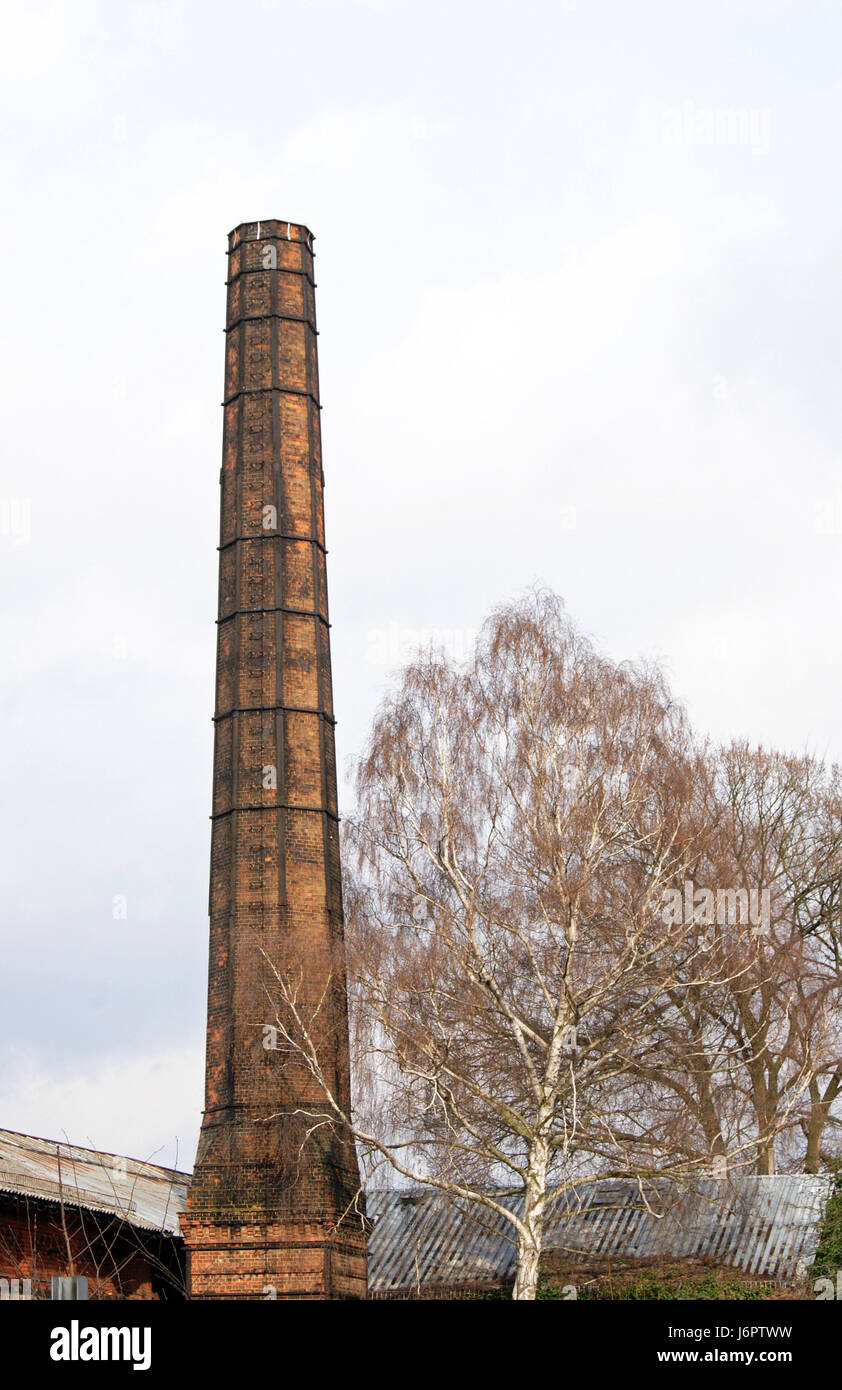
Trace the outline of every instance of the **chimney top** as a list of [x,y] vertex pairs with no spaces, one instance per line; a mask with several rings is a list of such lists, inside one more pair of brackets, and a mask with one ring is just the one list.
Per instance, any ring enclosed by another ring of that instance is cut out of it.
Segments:
[[313,235],[306,225],[277,219],[267,219],[259,221],[241,223],[229,233],[229,249],[233,250],[244,242],[268,239],[288,240],[303,243],[312,251]]

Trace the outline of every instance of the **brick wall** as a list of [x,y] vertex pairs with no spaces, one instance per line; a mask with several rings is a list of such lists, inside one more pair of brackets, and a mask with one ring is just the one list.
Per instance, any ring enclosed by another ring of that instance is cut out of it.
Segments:
[[36,1299],[50,1299],[52,1276],[68,1276],[72,1271],[89,1279],[89,1299],[178,1300],[184,1296],[183,1255],[181,1240],[150,1231],[141,1231],[105,1214],[65,1207],[64,1220],[58,1203],[0,1195],[0,1279],[31,1281],[31,1296]]

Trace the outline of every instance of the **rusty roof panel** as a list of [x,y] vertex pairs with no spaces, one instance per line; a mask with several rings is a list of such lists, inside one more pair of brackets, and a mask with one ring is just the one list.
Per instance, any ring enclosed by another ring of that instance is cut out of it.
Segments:
[[0,1130],[0,1191],[83,1207],[87,1209],[118,1216],[135,1226],[174,1235],[179,1234],[178,1212],[184,1210],[189,1175],[159,1166],[56,1141]]

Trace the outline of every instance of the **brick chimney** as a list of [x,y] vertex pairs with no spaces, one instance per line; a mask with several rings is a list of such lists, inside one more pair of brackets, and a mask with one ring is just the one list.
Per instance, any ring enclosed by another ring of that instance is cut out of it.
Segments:
[[303,1013],[318,1017],[318,1046],[340,1099],[348,1106],[350,1084],[324,522],[312,236],[305,226],[274,221],[241,224],[229,235],[225,382],[210,898],[210,942],[205,1111],[184,1227],[192,1299],[365,1298],[365,1239],[356,1155],[347,1138],[325,1127],[310,1134],[296,1107],[321,1109],[323,1095],[277,1034],[277,986],[272,965],[297,985]]

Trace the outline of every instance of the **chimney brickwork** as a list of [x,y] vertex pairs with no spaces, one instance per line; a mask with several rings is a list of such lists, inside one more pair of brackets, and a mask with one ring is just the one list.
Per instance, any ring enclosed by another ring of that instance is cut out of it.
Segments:
[[365,1298],[365,1233],[355,1150],[347,1138],[324,1126],[307,1137],[307,1123],[294,1110],[324,1108],[320,1090],[277,1033],[277,970],[295,986],[304,1016],[314,1019],[320,1054],[343,1105],[349,1104],[348,1034],[325,546],[312,236],[302,225],[273,221],[239,225],[229,239],[210,896],[210,943],[205,1112],[184,1228],[192,1299]]

